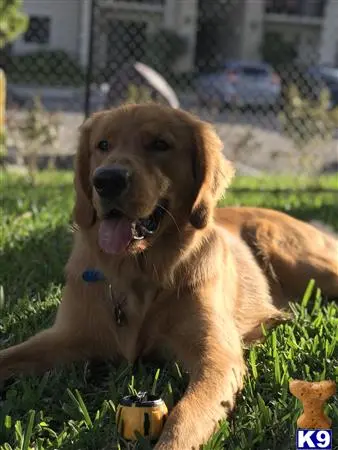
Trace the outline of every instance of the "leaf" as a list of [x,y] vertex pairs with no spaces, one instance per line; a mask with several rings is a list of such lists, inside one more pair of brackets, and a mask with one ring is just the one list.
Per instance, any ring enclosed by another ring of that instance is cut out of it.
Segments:
[[35,417],[35,412],[34,410],[30,410],[28,416],[28,421],[26,430],[23,443],[22,442],[21,450],[29,450],[30,448],[30,442],[32,435]]
[[154,395],[156,394],[156,390],[157,384],[159,377],[160,373],[160,369],[158,368],[155,375],[153,385],[151,390],[151,394]]

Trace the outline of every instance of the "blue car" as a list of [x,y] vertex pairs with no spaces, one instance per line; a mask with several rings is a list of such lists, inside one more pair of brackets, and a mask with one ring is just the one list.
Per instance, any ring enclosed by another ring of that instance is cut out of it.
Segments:
[[320,77],[325,84],[329,90],[331,95],[331,102],[330,107],[333,108],[338,106],[338,68],[322,65],[324,66],[314,66],[309,68],[309,74]]
[[267,107],[274,106],[278,102],[281,91],[281,85],[280,78],[269,64],[262,62],[233,61],[226,61],[219,69],[208,73],[198,75],[195,81],[195,87],[200,103],[209,106],[215,105],[219,107],[230,106],[234,106],[243,107],[247,106],[258,107],[256,106]]

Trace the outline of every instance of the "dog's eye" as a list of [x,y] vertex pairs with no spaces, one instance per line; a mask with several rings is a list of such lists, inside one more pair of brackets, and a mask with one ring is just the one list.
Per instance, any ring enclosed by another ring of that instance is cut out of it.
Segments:
[[109,149],[109,142],[106,140],[103,140],[99,141],[99,142],[97,146],[99,150],[100,149],[103,152],[107,152]]
[[161,139],[155,139],[154,142],[153,140],[149,146],[149,149],[153,151],[160,152],[167,151],[170,147],[170,146],[165,140]]

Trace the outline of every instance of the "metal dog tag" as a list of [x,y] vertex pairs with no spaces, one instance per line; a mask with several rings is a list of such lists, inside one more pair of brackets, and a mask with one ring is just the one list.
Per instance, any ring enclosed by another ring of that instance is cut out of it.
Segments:
[[122,307],[126,302],[126,298],[121,296],[118,298],[114,295],[113,290],[111,284],[109,284],[109,291],[110,299],[112,303],[114,306],[114,315],[116,324],[120,327],[127,325],[127,318],[125,313]]

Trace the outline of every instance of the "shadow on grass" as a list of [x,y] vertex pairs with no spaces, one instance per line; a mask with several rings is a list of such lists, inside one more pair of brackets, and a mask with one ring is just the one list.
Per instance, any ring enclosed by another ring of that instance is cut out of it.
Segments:
[[0,267],[1,279],[1,283],[4,289],[5,301],[7,305],[15,305],[17,299],[24,297],[39,297],[43,299],[52,284],[57,285],[64,282],[64,267],[71,249],[72,241],[72,234],[69,226],[65,225],[52,228],[47,228],[31,234],[27,237],[14,243],[10,242],[6,242],[2,250]]

